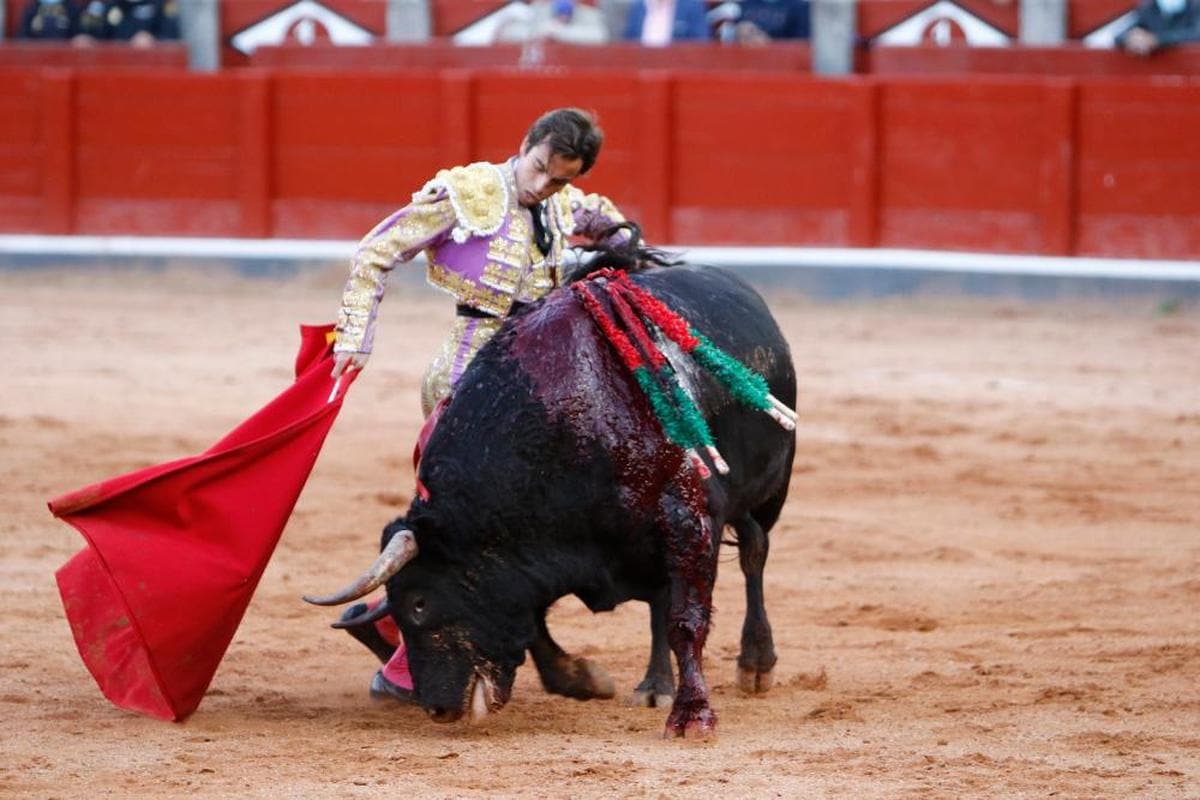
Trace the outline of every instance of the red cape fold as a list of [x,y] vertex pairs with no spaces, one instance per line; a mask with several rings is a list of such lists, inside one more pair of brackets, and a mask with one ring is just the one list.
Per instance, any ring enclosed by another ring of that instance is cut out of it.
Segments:
[[74,638],[84,662],[106,697],[120,708],[167,720],[181,721],[197,709],[234,635],[357,371],[344,378],[337,397],[329,403],[332,384],[331,326],[301,326],[301,347],[295,363],[296,382],[268,404],[203,453],[106,480],[49,501],[50,512],[77,528],[88,545],[59,569],[55,576]]

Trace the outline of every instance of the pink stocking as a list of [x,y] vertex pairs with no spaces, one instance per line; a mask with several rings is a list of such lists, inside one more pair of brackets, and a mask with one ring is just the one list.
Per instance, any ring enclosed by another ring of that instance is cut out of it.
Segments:
[[384,677],[393,684],[407,690],[413,690],[413,682],[408,662],[406,650],[402,640],[394,654],[381,671]]
[[[389,644],[396,646],[400,646],[400,633],[394,619],[391,615],[386,615],[373,623],[382,638]],[[383,602],[383,598],[373,601],[368,606],[368,610],[374,610],[379,604]]]

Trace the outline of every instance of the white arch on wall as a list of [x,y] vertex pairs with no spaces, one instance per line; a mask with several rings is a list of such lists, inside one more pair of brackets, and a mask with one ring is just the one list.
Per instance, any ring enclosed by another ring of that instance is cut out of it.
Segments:
[[938,0],[932,4],[876,36],[874,40],[877,44],[892,46],[914,46],[921,43],[924,32],[939,20],[946,19],[956,23],[964,33],[970,46],[1003,47],[1011,45],[1010,36],[950,0]]

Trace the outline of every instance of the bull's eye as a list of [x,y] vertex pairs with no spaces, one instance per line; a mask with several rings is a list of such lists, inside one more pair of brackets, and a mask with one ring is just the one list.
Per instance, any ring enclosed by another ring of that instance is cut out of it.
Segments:
[[425,599],[422,595],[418,595],[412,598],[410,605],[410,618],[414,624],[420,624],[425,620],[427,609],[427,604]]

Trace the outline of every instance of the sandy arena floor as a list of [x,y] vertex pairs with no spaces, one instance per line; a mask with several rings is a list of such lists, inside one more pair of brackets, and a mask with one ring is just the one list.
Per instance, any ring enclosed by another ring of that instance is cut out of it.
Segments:
[[[660,739],[665,712],[610,702],[581,703],[543,694],[530,664],[521,669],[512,703],[481,727],[435,725],[416,709],[372,704],[365,693],[373,658],[299,595],[340,585],[373,557],[379,528],[407,505],[413,480],[408,455],[419,424],[417,382],[452,310],[442,297],[395,287],[385,306],[378,354],[352,393],[205,703],[184,725],[159,722],[120,712],[102,697],[76,654],[54,585],[52,572],[81,546],[82,538],[46,511],[45,500],[102,478],[201,451],[287,385],[298,323],[330,320],[343,274],[333,267],[274,281],[182,270],[0,272],[0,326],[8,354],[0,403],[0,615],[0,797],[115,797],[917,797],[1200,798],[1200,311],[1189,306],[1169,313],[1147,301],[1110,305],[919,299],[819,304],[791,294],[771,297],[801,375],[799,447],[788,506],[774,532],[766,594],[780,657],[774,690],[762,699],[738,696],[733,671],[744,600],[735,555],[725,552],[706,667],[721,725],[716,741],[693,743]],[[551,627],[565,647],[601,660],[627,696],[643,670],[648,647],[647,612],[638,604],[595,618],[572,599],[552,610]]]

